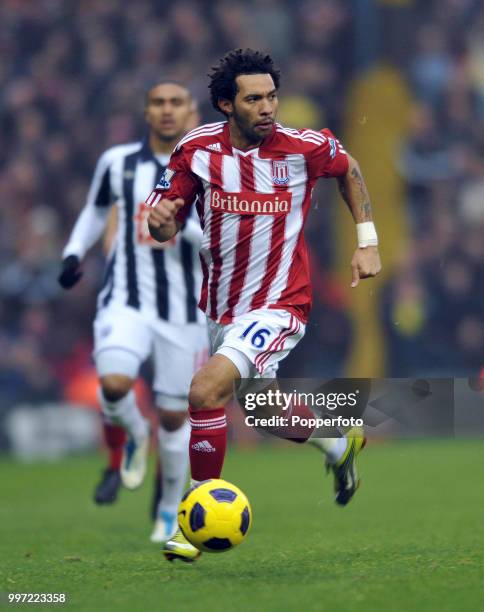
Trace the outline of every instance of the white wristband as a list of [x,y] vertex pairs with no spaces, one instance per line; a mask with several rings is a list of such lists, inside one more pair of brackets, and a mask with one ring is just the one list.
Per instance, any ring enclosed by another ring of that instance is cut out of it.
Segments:
[[362,223],[358,223],[356,224],[358,243],[359,248],[365,248],[369,246],[378,246],[378,239],[374,223],[372,222],[364,222]]

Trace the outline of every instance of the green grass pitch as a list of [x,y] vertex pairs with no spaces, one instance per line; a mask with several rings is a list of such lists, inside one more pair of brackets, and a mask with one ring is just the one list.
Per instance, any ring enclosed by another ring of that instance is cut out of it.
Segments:
[[204,554],[195,565],[169,564],[148,539],[151,527],[148,516],[151,476],[139,492],[123,491],[117,506],[98,508],[91,501],[92,489],[101,468],[101,457],[74,457],[56,464],[19,465],[10,461],[0,462],[1,501],[0,506],[0,592],[65,592],[69,596],[66,608],[76,610],[211,610],[271,610],[366,611],[474,611],[482,608],[484,585],[484,445],[482,440],[396,442],[370,445],[361,455],[362,487],[348,508],[339,508],[332,502],[331,479],[324,476],[320,455],[312,449],[287,445],[229,452],[223,475],[246,491],[253,506],[254,524],[247,541],[235,550],[219,555]]

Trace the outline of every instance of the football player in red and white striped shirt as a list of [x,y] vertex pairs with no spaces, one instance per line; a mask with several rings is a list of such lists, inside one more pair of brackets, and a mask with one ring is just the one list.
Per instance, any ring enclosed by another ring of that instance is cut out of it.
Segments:
[[[178,144],[162,179],[146,201],[150,208],[149,227],[152,237],[162,242],[169,240],[180,230],[195,201],[203,230],[203,239],[200,254],[204,278],[199,306],[207,314],[212,345],[212,358],[193,377],[189,398],[191,430],[190,457],[193,482],[220,477],[226,446],[226,426],[225,407],[240,380],[257,377],[275,378],[278,364],[303,337],[311,305],[311,291],[308,256],[303,230],[310,206],[312,190],[318,178],[335,178],[356,223],[358,242],[351,264],[353,288],[361,279],[376,276],[381,267],[368,193],[358,165],[329,130],[297,130],[284,127],[275,122],[280,75],[269,56],[255,51],[239,49],[228,53],[211,72],[209,85],[213,106],[225,115],[226,121],[206,125],[191,131]],[[334,472],[337,504],[346,505],[359,485],[354,459],[365,442],[362,432],[349,432],[346,436],[335,439],[317,440]],[[167,558],[195,559],[198,554],[179,534],[164,547]],[[286,432],[286,436],[305,441],[311,436],[311,430]],[[291,415],[311,412],[306,407],[292,406]]]

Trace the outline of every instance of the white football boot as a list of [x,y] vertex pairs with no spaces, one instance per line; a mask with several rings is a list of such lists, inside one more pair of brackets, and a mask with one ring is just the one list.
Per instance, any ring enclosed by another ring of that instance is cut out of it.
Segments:
[[144,438],[136,439],[130,435],[123,450],[123,455],[120,472],[123,485],[130,490],[138,488],[142,483],[146,474],[147,460],[150,444],[150,433],[148,428],[147,434]]
[[150,537],[150,541],[154,543],[161,543],[171,539],[176,533],[178,526],[176,514],[167,513],[162,511],[156,519],[153,531]]

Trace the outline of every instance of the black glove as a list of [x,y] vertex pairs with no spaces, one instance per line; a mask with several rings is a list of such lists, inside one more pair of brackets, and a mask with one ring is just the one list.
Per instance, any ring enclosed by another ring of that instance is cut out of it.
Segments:
[[80,263],[79,258],[75,255],[70,255],[62,261],[61,271],[58,277],[58,281],[61,286],[65,289],[69,289],[73,287],[81,278],[83,274],[82,270],[80,268]]

